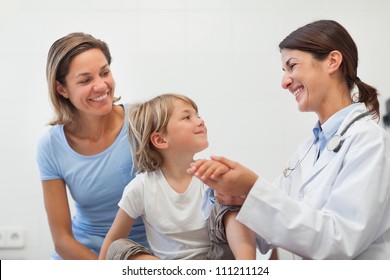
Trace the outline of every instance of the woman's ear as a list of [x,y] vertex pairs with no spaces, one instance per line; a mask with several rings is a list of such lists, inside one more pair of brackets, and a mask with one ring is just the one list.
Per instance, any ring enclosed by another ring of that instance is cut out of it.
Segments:
[[165,138],[164,138],[162,133],[158,132],[153,132],[150,137],[150,139],[153,145],[158,149],[165,149],[169,147],[169,145]]
[[343,58],[342,54],[338,51],[337,52],[336,50],[329,53],[327,61],[328,63],[328,70],[330,74],[335,72],[339,69],[341,64],[343,60]]
[[68,100],[69,96],[66,90],[62,85],[60,82],[56,81],[56,90],[59,94],[65,98],[67,98]]

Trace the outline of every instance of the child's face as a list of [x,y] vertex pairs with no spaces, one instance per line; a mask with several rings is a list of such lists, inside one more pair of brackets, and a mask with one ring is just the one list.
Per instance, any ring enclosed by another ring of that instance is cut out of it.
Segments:
[[181,153],[189,153],[194,154],[200,152],[208,147],[207,129],[203,120],[199,117],[197,112],[190,104],[178,99],[174,101],[174,109],[167,125],[166,139],[169,145],[169,148],[177,151]]

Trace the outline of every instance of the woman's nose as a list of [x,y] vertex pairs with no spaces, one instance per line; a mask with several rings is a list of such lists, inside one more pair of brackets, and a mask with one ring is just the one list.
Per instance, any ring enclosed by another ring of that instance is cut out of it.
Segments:
[[93,89],[97,92],[106,90],[107,86],[107,84],[106,84],[104,79],[98,78],[95,82]]
[[281,85],[283,89],[287,89],[291,84],[292,83],[292,79],[290,75],[289,74],[285,72],[282,78]]

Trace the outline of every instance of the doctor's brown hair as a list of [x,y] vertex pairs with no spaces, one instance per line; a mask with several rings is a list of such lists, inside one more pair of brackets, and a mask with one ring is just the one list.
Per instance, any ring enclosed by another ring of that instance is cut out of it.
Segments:
[[291,49],[311,53],[314,58],[321,61],[325,59],[331,51],[337,50],[342,54],[343,60],[340,66],[341,74],[347,84],[351,93],[355,84],[358,88],[359,92],[357,101],[365,104],[374,118],[379,118],[380,114],[379,109],[378,93],[375,88],[361,81],[357,74],[358,60],[358,50],[356,45],[352,38],[346,29],[336,21],[330,20],[320,20],[308,24],[299,28],[288,35],[285,39],[280,42],[279,46],[280,50],[285,49]]

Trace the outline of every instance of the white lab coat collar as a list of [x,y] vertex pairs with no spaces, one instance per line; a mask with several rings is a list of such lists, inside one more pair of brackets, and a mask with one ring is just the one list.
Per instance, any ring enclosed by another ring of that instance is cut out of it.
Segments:
[[[336,155],[336,153],[325,148],[321,155],[317,160],[318,151],[314,146],[309,152],[307,156],[307,160],[301,161],[302,168],[300,168],[303,172],[302,176],[303,182],[302,186],[301,191],[304,189],[305,185],[309,183],[313,177],[317,175]],[[367,107],[362,102],[359,107],[358,105],[354,110],[350,112],[341,124],[336,134],[339,134],[349,123],[353,118],[367,111]],[[348,138],[348,131],[344,136],[344,138]],[[368,116],[363,119],[370,118],[370,116]]]

